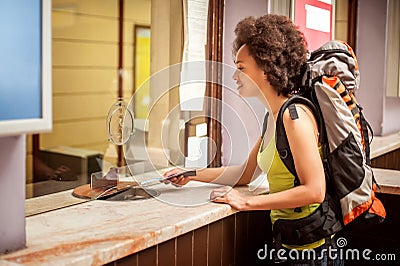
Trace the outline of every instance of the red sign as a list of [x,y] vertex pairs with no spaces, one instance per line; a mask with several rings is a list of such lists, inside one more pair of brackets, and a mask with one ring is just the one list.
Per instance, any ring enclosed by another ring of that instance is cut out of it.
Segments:
[[304,34],[306,38],[308,45],[308,49],[311,51],[315,50],[323,44],[331,40],[332,38],[332,7],[331,0],[295,0],[295,7],[294,22]]

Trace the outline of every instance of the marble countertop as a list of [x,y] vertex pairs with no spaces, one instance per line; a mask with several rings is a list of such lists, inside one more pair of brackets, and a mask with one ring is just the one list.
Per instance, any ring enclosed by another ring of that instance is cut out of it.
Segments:
[[[101,265],[121,258],[147,248],[231,215],[236,212],[229,205],[213,203],[208,200],[211,191],[216,185],[195,182],[191,182],[180,189],[171,185],[160,184],[153,187],[162,193],[156,198],[132,201],[111,201],[95,200],[31,216],[26,218],[26,224],[27,248],[8,254],[0,256],[0,265]],[[58,195],[59,199],[68,202],[76,203],[75,199],[71,194],[71,190]],[[237,188],[244,193],[251,193],[247,186]],[[49,198],[41,198],[46,202]]]
[[384,136],[374,136],[374,137],[371,144],[371,159],[374,158],[378,157],[386,153],[388,153],[395,150],[400,148],[400,132]]
[[380,188],[378,188],[378,192],[384,193],[387,194],[393,194],[400,195],[400,171],[387,169],[373,168],[374,175],[377,182]]
[[25,201],[25,213],[26,217],[41,213],[42,213],[70,206],[82,203],[88,200],[75,197],[71,195],[73,189],[38,197],[30,198]]
[[[374,168],[374,175],[377,182],[381,189],[378,188],[378,192],[390,194],[395,194],[400,195],[400,171],[394,170]],[[400,132],[384,136],[375,136],[371,144],[371,159],[375,158],[395,150],[400,148]]]

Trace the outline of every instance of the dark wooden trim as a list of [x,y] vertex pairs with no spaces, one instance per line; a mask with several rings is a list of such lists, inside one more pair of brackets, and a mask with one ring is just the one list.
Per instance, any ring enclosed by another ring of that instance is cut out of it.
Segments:
[[188,155],[188,139],[190,136],[189,134],[190,128],[189,128],[191,125],[190,121],[186,121],[185,123],[184,134],[184,156],[187,157]]
[[347,40],[348,44],[352,47],[355,52],[356,48],[356,42],[357,18],[358,0],[349,0],[348,7],[348,33]]
[[33,134],[32,137],[32,159],[33,177],[33,182],[34,182],[38,181],[40,177],[39,168],[39,164],[38,159],[39,161],[40,140],[40,135],[38,134]]
[[124,0],[119,0],[119,26],[118,30],[119,30],[118,51],[118,92],[117,97],[122,99],[123,95],[123,36],[124,38],[123,34],[124,26],[123,28],[124,18]]
[[[119,29],[118,51],[118,87],[117,98],[119,99],[123,99],[123,34],[124,26],[123,28],[124,18],[124,0],[119,0],[119,26],[118,31]],[[120,167],[124,165],[123,150],[121,145],[117,146],[117,166],[119,166]]]
[[[208,153],[209,157],[215,155],[214,159],[210,161],[209,167],[221,167],[221,148],[222,144],[221,123],[220,124],[222,109],[221,103],[222,99],[222,88],[221,84],[222,68],[219,66],[212,65],[207,73],[213,77],[211,80],[216,81],[212,85],[209,81],[206,86],[206,97],[213,100],[207,101],[207,116],[208,136],[211,140],[208,145],[209,149]],[[224,1],[222,0],[209,0],[208,21],[208,25],[206,55],[207,60],[218,62],[222,62],[223,45]]]

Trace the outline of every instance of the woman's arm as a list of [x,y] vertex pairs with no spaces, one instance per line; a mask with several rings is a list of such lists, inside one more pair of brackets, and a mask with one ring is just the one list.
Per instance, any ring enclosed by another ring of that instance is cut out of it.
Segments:
[[299,119],[291,120],[288,110],[284,115],[283,119],[296,169],[301,184],[293,188],[283,191],[267,195],[246,197],[228,187],[221,188],[213,191],[211,197],[216,202],[221,202],[228,203],[238,210],[263,210],[289,208],[293,208],[306,205],[313,203],[320,203],[324,200],[325,192],[325,179],[323,167],[318,148],[318,137],[316,131],[316,124],[314,119],[309,110],[301,107],[297,107]]
[[[250,183],[252,179],[257,177],[261,172],[257,165],[257,155],[261,142],[261,137],[256,143],[253,148],[244,164],[236,166],[231,166],[215,168],[207,168],[196,171],[196,176],[186,177],[181,176],[174,178],[170,179],[170,181],[178,185],[184,185],[191,180],[201,181],[203,182],[214,183],[232,186],[238,185],[242,185]],[[165,178],[169,175],[181,172],[183,171],[180,169],[174,169],[163,174]]]

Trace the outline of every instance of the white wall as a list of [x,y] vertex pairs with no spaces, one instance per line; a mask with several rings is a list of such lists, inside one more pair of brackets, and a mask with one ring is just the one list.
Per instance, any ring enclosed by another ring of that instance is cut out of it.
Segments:
[[228,88],[223,88],[223,97],[222,120],[223,127],[222,132],[222,165],[235,165],[243,163],[247,157],[254,144],[261,135],[261,126],[265,109],[256,99],[250,99],[246,102],[242,101],[236,93],[236,85],[232,79],[233,69],[235,67],[232,55],[232,44],[235,38],[234,29],[237,23],[244,18],[248,16],[253,16],[257,17],[268,13],[268,0],[248,0],[246,1],[238,0],[225,1],[223,62],[233,68],[224,68],[224,83]]
[[25,150],[25,135],[18,136],[2,137],[0,139],[0,216],[0,254],[3,253],[13,251],[24,247],[26,238],[25,233],[25,161],[26,157]]
[[357,93],[357,97],[359,101],[364,108],[364,112],[374,131],[374,135],[384,135],[400,131],[400,124],[398,121],[398,115],[400,112],[400,98],[390,97],[386,97],[386,61],[387,55],[386,51],[387,33],[387,0],[365,0],[359,2],[358,12],[356,50],[357,55],[359,62],[361,77],[360,89]]

